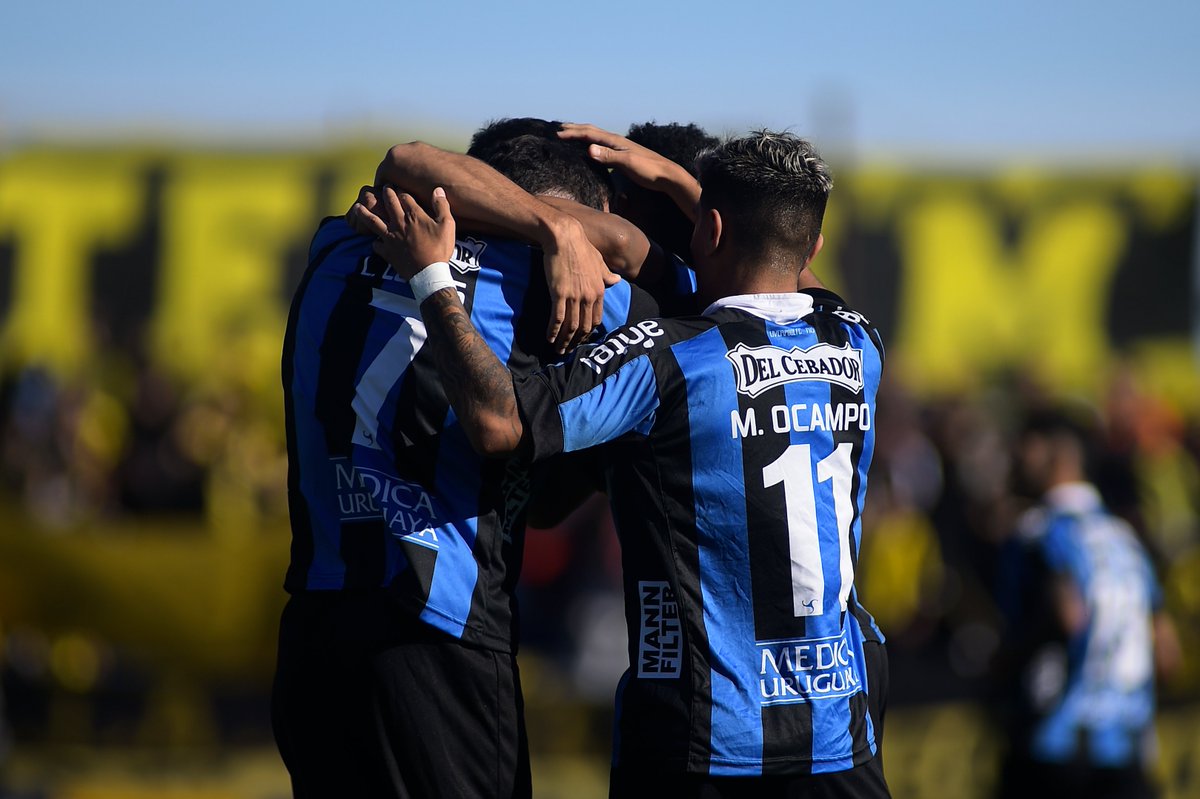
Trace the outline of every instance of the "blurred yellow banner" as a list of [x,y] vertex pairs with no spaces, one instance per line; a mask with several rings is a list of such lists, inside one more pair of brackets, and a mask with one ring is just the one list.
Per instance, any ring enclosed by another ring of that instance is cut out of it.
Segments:
[[[1196,176],[1179,169],[1129,169],[1117,174],[1012,170],[981,174],[948,174],[866,167],[839,178],[826,224],[827,245],[814,270],[882,328],[895,368],[921,393],[961,389],[1003,373],[1020,370],[1058,389],[1088,390],[1100,385],[1115,353],[1127,355],[1156,374],[1160,389],[1176,394],[1196,389],[1190,341],[1197,226]],[[155,364],[187,381],[233,381],[250,388],[274,390],[289,295],[305,266],[307,241],[320,216],[342,212],[371,177],[385,147],[315,152],[243,152],[34,149],[18,151],[0,162],[0,354],[7,369],[33,363],[76,375],[104,348],[144,349]]]

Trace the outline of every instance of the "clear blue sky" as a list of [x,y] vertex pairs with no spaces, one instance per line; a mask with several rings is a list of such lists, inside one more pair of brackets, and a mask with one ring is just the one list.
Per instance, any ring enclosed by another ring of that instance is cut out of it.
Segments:
[[752,127],[788,128],[859,156],[918,154],[991,160],[1036,157],[1172,158],[1200,164],[1200,1],[1013,0],[1004,3],[940,2],[665,2],[616,0],[601,4],[530,2],[269,2],[258,0],[43,0],[6,3],[0,15],[0,146],[50,135],[82,137],[147,132],[186,137],[329,138],[354,130],[398,138],[441,129],[464,141],[472,128],[491,118],[523,114],[590,122],[621,130],[636,121],[696,121],[716,133],[740,132]]

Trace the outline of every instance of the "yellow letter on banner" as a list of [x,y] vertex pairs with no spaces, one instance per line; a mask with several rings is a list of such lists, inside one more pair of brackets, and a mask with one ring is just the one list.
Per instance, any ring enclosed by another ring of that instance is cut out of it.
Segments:
[[315,226],[311,169],[307,160],[280,156],[190,156],[174,165],[164,197],[162,291],[153,328],[158,359],[168,368],[187,378],[214,377],[256,386],[278,384],[279,355],[285,323],[287,298],[279,294],[285,255],[291,247],[305,253]]
[[137,231],[144,192],[143,180],[132,157],[119,154],[58,151],[47,153],[33,152],[0,165],[0,238],[12,238],[15,249],[11,303],[1,337],[4,362],[20,364],[41,363],[61,373],[75,371],[88,357],[94,337],[91,329],[90,304],[93,283],[106,277],[89,273],[88,262],[98,248],[114,248],[128,242]]
[[1109,347],[1104,327],[1107,297],[1115,268],[1126,242],[1129,222],[1102,200],[1071,199],[1054,206],[1030,209],[1020,228],[1020,241],[1007,250],[1003,242],[1000,220],[971,194],[949,193],[920,200],[901,214],[897,234],[905,268],[899,316],[898,352],[907,372],[920,386],[954,388],[997,367],[1027,367],[1057,387],[1090,388],[1099,377]]

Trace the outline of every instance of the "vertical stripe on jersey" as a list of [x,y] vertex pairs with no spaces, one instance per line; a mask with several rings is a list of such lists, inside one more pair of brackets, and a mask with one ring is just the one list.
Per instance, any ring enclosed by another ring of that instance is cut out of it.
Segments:
[[[746,418],[753,411],[758,434],[745,440],[746,504],[751,529],[761,532],[751,539],[749,556],[754,576],[755,635],[759,642],[780,642],[811,637],[809,624],[814,616],[797,615],[794,560],[801,560],[823,580],[824,571],[815,538],[817,518],[814,513],[813,480],[795,478],[811,468],[796,469],[787,459],[792,456],[791,407],[801,401],[811,404],[813,392],[824,394],[822,383],[793,383],[774,387],[753,398],[740,395],[740,412]],[[768,651],[760,646],[764,661],[757,664],[754,672],[760,679],[753,692],[766,703],[760,708],[763,763],[781,759],[808,758],[812,750],[814,702],[788,701],[782,674],[772,675],[765,664]],[[767,333],[775,327],[756,318],[735,326],[726,325],[729,350],[740,344],[752,347],[772,345],[787,349],[812,345],[811,336],[777,336],[775,341]],[[812,563],[813,553],[793,552],[793,538],[802,538],[806,532],[818,553]],[[786,466],[790,469],[777,480],[770,472]],[[784,418],[777,418],[772,408],[787,408]],[[787,518],[779,518],[786,507]]]
[[[308,572],[314,560],[314,538],[312,524],[312,510],[302,489],[302,462],[300,451],[300,433],[296,425],[296,347],[300,324],[301,310],[308,293],[308,286],[317,270],[329,254],[346,239],[341,237],[328,241],[329,231],[323,225],[315,235],[310,251],[309,264],[295,293],[289,312],[281,361],[281,375],[284,395],[285,423],[289,468],[288,473],[289,513],[292,536],[289,566],[284,582],[286,590],[295,591],[306,589]],[[302,395],[315,393],[315,388],[301,389]]]
[[621,280],[606,289],[603,300],[602,324],[606,332],[610,332],[627,323],[631,301],[631,284],[624,280]]
[[[756,765],[746,759],[757,760],[762,745],[757,692],[741,683],[744,675],[758,673],[753,613],[747,602],[728,599],[752,595],[745,497],[732,487],[744,484],[742,447],[738,438],[727,444],[724,436],[713,436],[711,419],[724,430],[740,405],[731,380],[715,378],[711,371],[727,369],[727,344],[717,328],[671,347],[684,378],[691,435],[691,464],[694,488],[700,584],[703,606],[703,625],[707,634],[711,693],[711,774],[745,774]],[[720,392],[700,388],[720,386]]]
[[[846,611],[851,610],[853,570],[857,557],[858,502],[862,495],[858,470],[863,438],[860,405],[873,403],[852,391],[823,380],[800,380],[766,393],[755,403],[742,402],[756,409],[759,430],[769,424],[774,435],[753,437],[745,446],[754,456],[746,458],[748,513],[754,514],[752,487],[776,492],[767,503],[778,517],[779,501],[786,506],[788,530],[775,538],[774,553],[752,539],[756,603],[760,603],[758,638],[784,642],[796,639],[842,639],[850,645],[852,681],[839,694],[800,701],[780,701],[763,707],[763,760],[786,759],[807,748],[816,772],[847,769],[855,751],[870,751],[865,698],[865,666],[856,621]],[[806,319],[817,326],[808,329],[766,323],[767,342],[742,341],[749,347],[769,343],[783,350],[806,349],[822,342],[838,347],[849,341],[840,320],[816,313]],[[862,353],[865,364],[874,359],[869,342]],[[749,474],[765,466],[762,476]]]
[[[450,454],[464,456],[474,452],[452,409],[446,414],[434,493],[444,500],[440,508],[458,508],[454,519],[441,519],[441,529],[453,525],[455,534],[438,535],[435,563],[426,603],[420,614],[422,620],[447,631],[456,637],[462,637],[465,623],[469,616],[473,593],[479,578],[478,565],[473,555],[478,527],[478,498],[481,487],[481,474],[477,463],[470,469],[461,457],[451,459]],[[460,564],[460,568],[438,568],[443,563]]]
[[[853,672],[858,682],[858,692],[848,698],[819,703],[821,708],[814,710],[814,739],[830,742],[826,751],[814,751],[814,772],[843,770],[852,766],[853,752],[873,749],[870,720],[865,697],[867,674],[858,621],[853,613],[841,612],[839,616],[830,616],[830,621],[838,620],[836,632],[831,625],[828,634],[844,631],[854,644]],[[829,384],[830,407],[866,404],[873,415],[875,406],[873,387],[878,385],[880,375],[877,354],[863,327],[849,325],[840,318],[827,313],[816,313],[810,317],[819,340],[837,346],[848,344],[862,352],[863,388],[859,393],[835,384]],[[843,429],[830,431],[832,448],[849,447],[851,451],[849,485],[854,501],[848,510],[852,515],[845,529],[840,529],[843,549],[848,545],[852,568],[857,567],[861,530],[860,508],[865,501],[866,475],[873,449],[874,419],[866,431],[861,424],[844,424]],[[825,499],[832,507],[832,498]]]
[[315,403],[316,416],[325,433],[326,446],[331,456],[347,456],[350,452],[350,444],[355,424],[353,404],[359,360],[351,354],[362,353],[376,312],[370,306],[373,290],[369,284],[347,283],[330,312],[325,327],[325,336],[319,347],[320,366]]
[[375,289],[370,306],[384,312],[378,315],[385,331],[394,329],[381,348],[372,355],[364,352],[364,369],[357,379],[355,396],[352,405],[358,420],[352,442],[357,445],[379,450],[385,445],[379,438],[379,428],[382,420],[393,415],[386,406],[391,403],[393,408],[401,379],[424,344],[427,336],[418,303],[413,298]]
[[[438,559],[448,559],[451,563],[470,564],[475,568],[435,569],[426,606],[420,618],[444,629],[447,622],[454,626],[453,634],[461,638],[463,623],[469,618],[479,577],[479,562],[474,552],[479,534],[480,501],[487,488],[483,483],[485,470],[452,409],[446,413],[433,493],[442,499],[441,508],[456,508],[455,518],[444,521],[454,526],[459,535],[444,535],[438,543]],[[524,298],[524,287],[512,280],[504,281],[492,270],[482,270],[476,273],[470,309],[471,321],[491,350],[502,362],[507,363],[512,353],[514,320],[520,312]],[[480,545],[499,548],[502,544],[497,535],[488,535]],[[446,621],[434,622],[433,616],[441,616]]]
[[[340,284],[345,287],[338,293],[323,291],[321,283],[306,283],[298,318],[297,336],[310,337],[319,332],[325,336],[316,347],[317,355],[315,366],[296,365],[301,380],[315,378],[315,384],[293,385],[301,394],[311,396],[315,419],[324,435],[320,435],[304,422],[297,431],[299,462],[317,469],[327,468],[331,458],[347,458],[350,453],[350,438],[355,422],[352,404],[357,360],[346,354],[362,352],[375,314],[369,306],[372,290],[368,282]],[[338,507],[319,508],[319,524],[325,529],[338,528],[336,540],[326,536],[315,537],[304,588],[342,587],[343,582],[358,582],[356,575],[349,573],[349,564],[363,564],[377,554],[382,543],[382,525],[353,524],[348,541],[343,538]],[[359,236],[340,240],[325,256],[348,258],[344,250],[358,246]],[[302,491],[310,480],[319,484],[324,476],[319,474],[300,475]],[[340,574],[318,573],[313,569],[339,563]],[[314,273],[324,258],[313,263],[314,275],[317,282],[335,279]],[[314,331],[310,320],[321,321],[321,329]],[[304,492],[318,497],[322,492],[319,486],[313,491]]]
[[[856,334],[862,337],[864,384],[863,402],[867,404],[871,413],[871,429],[863,436],[862,451],[857,460],[858,468],[858,481],[856,506],[859,510],[865,507],[867,492],[867,478],[875,447],[875,416],[877,405],[877,394],[882,378],[884,352],[882,342],[875,328],[867,330],[857,329]],[[856,589],[852,594],[854,612],[870,631],[870,637],[881,642],[885,640],[873,617],[858,604]],[[856,518],[854,526],[853,548],[854,566],[857,571],[862,533],[862,521],[860,513]]]

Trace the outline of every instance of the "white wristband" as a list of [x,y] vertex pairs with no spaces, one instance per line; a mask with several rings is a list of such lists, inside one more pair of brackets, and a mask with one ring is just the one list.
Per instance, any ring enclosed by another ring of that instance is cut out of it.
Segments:
[[449,263],[444,261],[430,264],[411,277],[408,283],[419,306],[430,295],[439,290],[449,288],[457,290],[457,285],[453,279],[451,273]]

